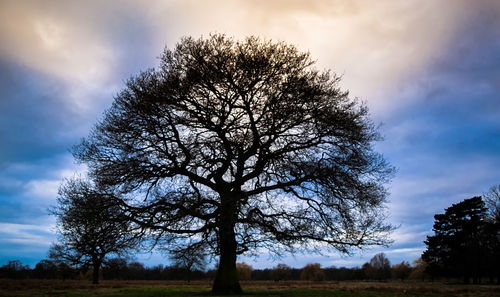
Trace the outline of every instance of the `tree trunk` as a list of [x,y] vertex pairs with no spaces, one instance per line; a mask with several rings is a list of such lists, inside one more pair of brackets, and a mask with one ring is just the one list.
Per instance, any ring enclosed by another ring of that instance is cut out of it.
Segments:
[[238,278],[236,266],[236,262],[237,256],[236,252],[237,246],[234,229],[237,213],[237,209],[235,206],[237,197],[230,196],[228,197],[222,197],[220,213],[218,222],[219,232],[219,237],[218,242],[220,254],[219,264],[213,285],[212,292],[217,293],[241,293],[241,289]]
[[92,283],[94,284],[98,284],[99,282],[99,276],[100,262],[96,261],[94,262],[93,263]]

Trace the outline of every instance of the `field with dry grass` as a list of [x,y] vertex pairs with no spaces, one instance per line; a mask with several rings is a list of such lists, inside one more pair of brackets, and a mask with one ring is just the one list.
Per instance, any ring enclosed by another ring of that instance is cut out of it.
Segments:
[[[448,296],[465,297],[491,297],[500,296],[500,286],[488,285],[464,285],[439,283],[403,282],[313,282],[291,281],[276,282],[262,281],[241,281],[244,291],[243,296],[270,296],[283,297],[287,296],[306,297],[335,296],[351,297],[386,296],[417,296],[440,297]],[[128,296],[147,296],[151,297],[158,296],[186,297],[193,296],[215,296],[210,293],[210,281],[198,281],[189,283],[177,281],[103,281],[98,285],[93,285],[87,281],[68,280],[64,281],[58,280],[13,280],[1,279],[0,284],[0,296],[71,296],[102,296],[111,297]]]

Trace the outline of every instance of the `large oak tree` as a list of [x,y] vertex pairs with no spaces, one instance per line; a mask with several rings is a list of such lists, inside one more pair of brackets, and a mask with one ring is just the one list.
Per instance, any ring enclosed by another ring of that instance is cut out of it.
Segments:
[[339,77],[329,72],[315,69],[310,55],[284,43],[267,41],[252,37],[240,42],[222,35],[212,35],[205,39],[183,38],[173,50],[166,49],[161,57],[161,66],[132,77],[91,133],[75,150],[75,157],[88,165],[93,175],[102,184],[113,188],[122,195],[127,195],[121,204],[135,223],[152,231],[157,237],[170,242],[203,242],[221,257],[213,287],[214,292],[241,292],[236,273],[236,255],[264,248],[275,252],[320,246],[347,253],[353,247],[387,243],[387,233],[392,227],[384,223],[383,204],[387,195],[383,185],[391,175],[392,168],[373,149],[373,142],[381,138],[369,117],[367,107],[339,88]]

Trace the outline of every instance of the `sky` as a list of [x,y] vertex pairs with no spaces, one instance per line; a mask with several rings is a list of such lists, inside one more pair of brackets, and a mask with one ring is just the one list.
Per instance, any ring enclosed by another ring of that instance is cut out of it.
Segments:
[[[348,256],[336,254],[324,255],[295,254],[276,259],[263,254],[257,258],[239,257],[255,268],[272,267],[281,262],[299,268],[308,263],[320,263],[324,266],[360,266],[377,253],[384,252],[393,264],[417,259],[425,248],[423,240],[432,233],[433,216],[452,204],[486,192],[492,186],[500,184],[500,1],[423,0],[391,1],[312,0],[196,1],[27,1],[1,0],[0,5],[0,266],[14,258],[32,266],[47,256],[49,245],[55,241],[55,218],[48,215],[47,209],[55,204],[58,188],[62,180],[86,169],[75,162],[70,151],[102,116],[129,77],[159,64],[158,58],[165,47],[172,48],[184,36],[205,37],[212,33],[223,33],[240,40],[251,35],[295,45],[302,51],[309,51],[319,69],[329,69],[342,76],[341,87],[368,104],[372,118],[385,138],[375,146],[397,170],[389,188],[388,221],[399,228],[390,235],[394,241],[390,247],[373,247]],[[159,253],[138,254],[136,259],[149,266],[169,263]]]

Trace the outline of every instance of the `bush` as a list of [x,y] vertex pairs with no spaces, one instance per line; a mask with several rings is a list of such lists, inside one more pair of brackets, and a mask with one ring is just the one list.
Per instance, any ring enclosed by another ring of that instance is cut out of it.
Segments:
[[308,264],[302,268],[301,274],[300,276],[301,280],[314,281],[323,281],[325,280],[325,276],[323,271],[321,268],[320,264],[316,263],[317,264]]
[[244,262],[237,262],[236,265],[238,275],[238,279],[241,280],[249,280],[251,279],[252,269],[253,271],[252,266],[249,265]]
[[403,281],[408,278],[410,274],[412,271],[412,269],[409,263],[404,261],[403,261],[399,264],[395,264],[397,265],[392,266],[391,272],[393,280],[394,279],[399,279],[402,281]]

